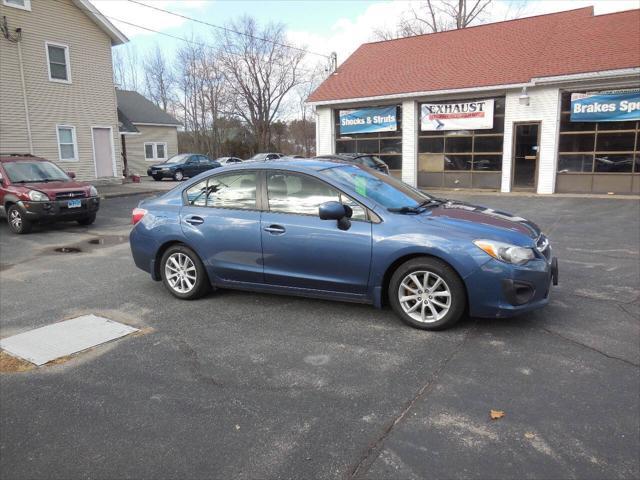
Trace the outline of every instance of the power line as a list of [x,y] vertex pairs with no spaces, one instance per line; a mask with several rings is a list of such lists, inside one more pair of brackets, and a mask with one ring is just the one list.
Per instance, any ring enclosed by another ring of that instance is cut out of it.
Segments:
[[233,33],[269,43],[291,49],[322,57],[329,59],[331,55],[326,55],[279,42],[274,41],[266,38],[260,37],[243,32],[213,24],[175,12],[174,12],[158,7],[136,0],[128,0],[129,2],[172,15],[191,21],[228,32]]
[[[153,33],[184,42],[188,44],[202,47],[215,49],[216,47],[205,43],[199,42],[163,32],[146,27],[112,16],[106,15],[97,10],[93,11],[76,5],[64,0],[54,0],[52,1],[80,9],[82,11],[98,15],[104,18],[118,22]],[[315,71],[303,69],[297,69],[299,73],[315,74]],[[242,56],[242,55],[235,53],[227,52],[237,56]]]

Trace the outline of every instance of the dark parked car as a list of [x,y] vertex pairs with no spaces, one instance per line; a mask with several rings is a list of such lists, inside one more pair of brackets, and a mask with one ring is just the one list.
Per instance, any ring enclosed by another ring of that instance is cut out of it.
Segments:
[[215,161],[219,163],[223,166],[234,164],[242,162],[242,159],[238,158],[239,157],[234,157],[230,156],[232,157],[221,157],[216,159]]
[[370,154],[348,153],[342,154],[326,155],[315,157],[319,159],[333,159],[365,166],[389,175],[389,170],[388,165],[377,156]]
[[172,178],[173,180],[180,181],[187,177],[194,177],[207,170],[221,167],[220,163],[211,159],[205,155],[187,153],[176,155],[161,163],[153,165],[147,169],[147,175],[152,176],[157,182],[165,178]]
[[260,161],[275,160],[280,158],[284,156],[283,154],[279,153],[258,153],[253,156],[250,158],[246,160],[249,161]]
[[535,224],[520,217],[476,206],[437,199],[375,170],[333,160],[311,159],[239,164],[200,176],[159,197],[143,201],[133,212],[130,243],[135,264],[162,282],[175,297],[192,300],[208,292],[212,286],[370,303],[380,308],[387,300],[404,322],[421,329],[442,329],[455,323],[465,312],[478,317],[505,317],[540,308],[548,303],[552,283],[557,283],[557,264],[546,237]]
[[73,180],[76,175],[72,172],[66,173],[53,163],[41,158],[29,155],[13,155],[0,155],[0,215],[7,217],[10,230],[18,234],[28,233],[35,222],[76,221],[81,225],[90,225],[95,221],[100,202],[96,188],[91,185]]

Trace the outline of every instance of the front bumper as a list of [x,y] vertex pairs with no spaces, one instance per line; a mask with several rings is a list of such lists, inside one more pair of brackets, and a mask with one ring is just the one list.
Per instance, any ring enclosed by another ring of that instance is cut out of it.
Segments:
[[147,168],[147,174],[148,176],[157,177],[168,178],[172,178],[174,174],[174,172],[170,170],[165,170],[149,168],[148,170]]
[[17,203],[17,206],[29,221],[40,222],[70,221],[85,218],[95,214],[99,211],[100,201],[99,197],[80,198],[81,203],[81,207],[69,208],[69,200],[61,200],[41,202],[27,201],[21,201]]
[[548,257],[537,258],[521,266],[512,265],[492,259],[466,278],[465,282],[467,287],[469,300],[469,312],[471,316],[496,318],[509,317],[541,308],[548,304],[552,284],[557,286],[559,271],[557,259],[549,253]]

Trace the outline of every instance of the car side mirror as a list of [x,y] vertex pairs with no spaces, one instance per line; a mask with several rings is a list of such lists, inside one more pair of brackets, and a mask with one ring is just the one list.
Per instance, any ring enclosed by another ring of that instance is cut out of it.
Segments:
[[76,176],[75,172],[71,171],[67,171],[69,172],[66,172],[69,177],[73,179],[77,178],[76,177]]
[[349,218],[352,214],[351,208],[336,201],[331,201],[323,203],[319,207],[319,217],[323,220],[336,220],[339,230],[347,230],[351,227],[351,222]]

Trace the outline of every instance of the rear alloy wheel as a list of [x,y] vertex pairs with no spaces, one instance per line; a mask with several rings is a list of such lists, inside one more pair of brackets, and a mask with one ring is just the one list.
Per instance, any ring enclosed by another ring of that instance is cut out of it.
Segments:
[[19,234],[26,234],[30,232],[32,228],[32,223],[26,219],[24,215],[21,211],[16,205],[12,205],[8,210],[7,215],[8,222],[10,230],[14,233]]
[[464,286],[457,274],[450,266],[434,258],[426,257],[411,260],[398,267],[391,280],[389,290],[389,298],[394,309],[404,322],[416,328],[428,330],[437,330],[450,327],[460,319],[465,309],[466,303],[466,298]]
[[188,247],[181,245],[176,245],[168,249],[164,254],[161,261],[161,267],[162,279],[165,286],[173,295],[179,298],[189,300],[199,298],[208,292],[210,288],[209,280],[203,265],[196,253]]
[[184,175],[182,171],[181,170],[177,170],[174,174],[173,178],[174,178],[175,181],[181,181],[184,179]]

